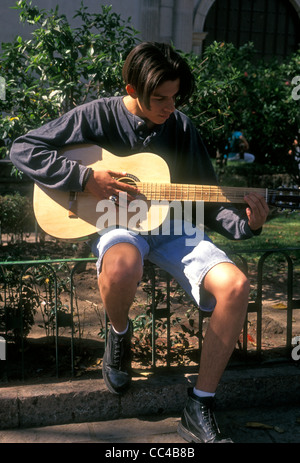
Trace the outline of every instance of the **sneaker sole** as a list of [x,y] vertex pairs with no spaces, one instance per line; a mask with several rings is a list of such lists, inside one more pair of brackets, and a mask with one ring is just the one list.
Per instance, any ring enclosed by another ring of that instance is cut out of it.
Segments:
[[180,436],[185,440],[188,442],[197,443],[203,443],[203,441],[199,439],[193,434],[184,428],[182,424],[180,422],[178,425],[177,431]]
[[105,370],[104,365],[106,361],[105,352],[103,358],[102,371],[102,375],[106,386],[110,392],[116,395],[121,395],[125,393],[129,388],[130,387],[130,383],[122,389],[121,388],[118,392],[116,389],[115,390],[109,381],[108,377]]
[[[209,440],[208,442],[204,442],[204,441],[200,439],[185,428],[183,427],[182,423],[179,423],[178,426],[177,431],[180,436],[185,440],[188,442],[193,443],[209,443]],[[222,443],[233,443],[233,441],[229,438],[224,438],[218,442]]]

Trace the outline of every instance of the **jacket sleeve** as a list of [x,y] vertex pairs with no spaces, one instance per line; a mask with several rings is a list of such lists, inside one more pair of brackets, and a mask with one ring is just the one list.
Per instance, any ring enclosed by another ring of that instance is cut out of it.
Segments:
[[205,226],[219,233],[229,239],[234,240],[243,240],[251,238],[260,234],[263,228],[255,231],[251,230],[249,226],[247,217],[244,211],[231,206],[220,206],[210,205],[205,207]]
[[82,191],[84,178],[87,168],[74,161],[60,155],[58,150],[68,144],[85,143],[91,143],[93,138],[91,125],[86,116],[86,108],[82,107],[78,107],[55,120],[46,124],[39,128],[31,131],[15,140],[10,153],[11,160],[16,167],[35,182],[48,187],[65,191]]

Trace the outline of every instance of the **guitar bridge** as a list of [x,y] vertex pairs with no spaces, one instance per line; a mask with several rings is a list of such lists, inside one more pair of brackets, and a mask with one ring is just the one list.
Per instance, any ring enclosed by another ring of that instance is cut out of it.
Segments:
[[69,202],[68,217],[71,219],[76,219],[78,218],[77,205],[77,192],[73,192],[71,191],[69,195]]
[[[68,217],[72,219],[78,219],[77,200],[77,192],[70,191],[69,196],[69,204]],[[82,160],[76,160],[77,163],[81,165],[82,165]]]

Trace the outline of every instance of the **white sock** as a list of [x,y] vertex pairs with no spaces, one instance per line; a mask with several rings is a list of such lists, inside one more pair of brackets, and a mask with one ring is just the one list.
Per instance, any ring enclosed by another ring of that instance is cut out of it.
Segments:
[[113,329],[116,334],[121,335],[125,334],[127,332],[129,324],[129,322],[127,322],[127,325],[125,330],[120,332],[119,332],[112,326]]
[[197,390],[194,386],[193,391],[193,392],[196,396],[201,397],[214,397],[215,395],[215,393],[206,392],[198,389]]

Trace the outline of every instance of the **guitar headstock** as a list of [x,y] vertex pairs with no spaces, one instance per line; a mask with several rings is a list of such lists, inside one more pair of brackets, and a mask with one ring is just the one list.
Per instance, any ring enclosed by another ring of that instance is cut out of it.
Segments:
[[269,204],[277,208],[283,209],[296,210],[300,209],[300,188],[296,187],[294,188],[290,188],[280,187],[276,190],[269,191]]

